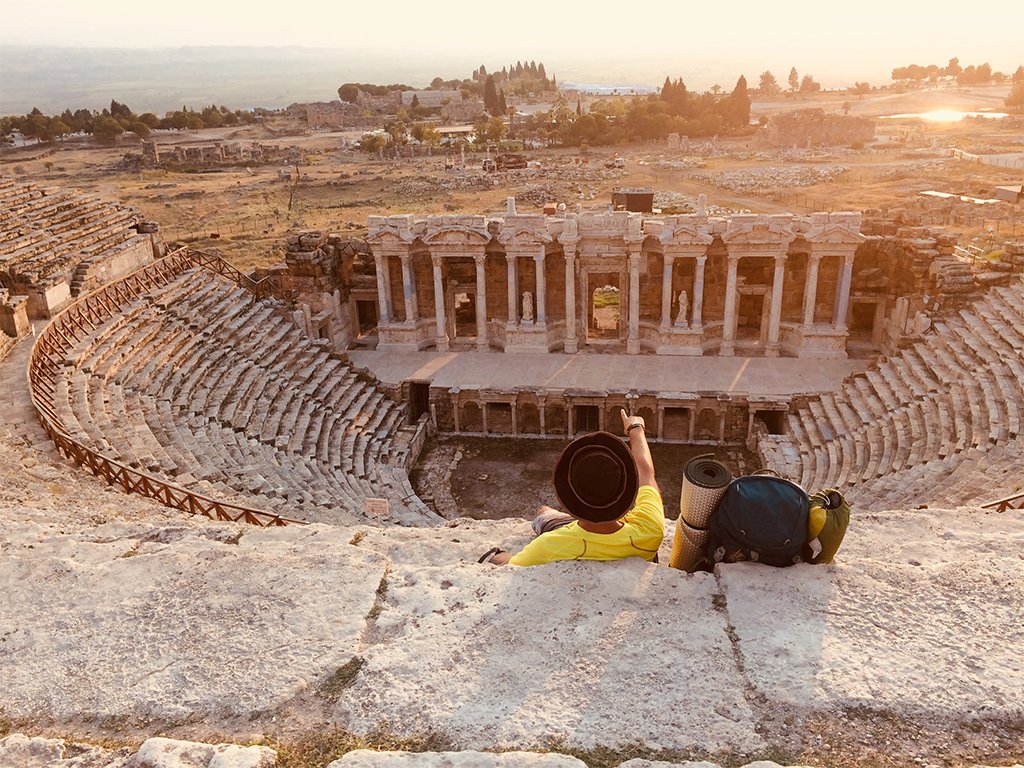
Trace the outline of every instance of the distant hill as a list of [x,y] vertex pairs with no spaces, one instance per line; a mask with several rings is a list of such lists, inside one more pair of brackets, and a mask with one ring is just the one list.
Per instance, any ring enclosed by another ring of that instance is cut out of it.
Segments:
[[49,114],[68,108],[102,109],[113,99],[129,105],[135,112],[153,111],[160,114],[186,105],[193,109],[214,103],[234,108],[279,108],[295,102],[336,100],[338,84],[347,81],[380,82],[402,81],[425,86],[434,76],[469,70],[463,60],[408,58],[350,50],[294,47],[193,47],[162,49],[94,48],[65,48],[0,45],[0,114],[25,114],[35,107]]

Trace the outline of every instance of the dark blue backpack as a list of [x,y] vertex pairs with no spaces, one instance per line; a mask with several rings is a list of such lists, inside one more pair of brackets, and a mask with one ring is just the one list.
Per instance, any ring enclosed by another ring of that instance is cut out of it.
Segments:
[[711,516],[708,524],[709,534],[704,556],[711,567],[718,562],[754,561],[778,567],[788,566],[803,561],[808,532],[809,498],[805,490],[795,483],[777,476],[766,474],[739,476],[730,482]]

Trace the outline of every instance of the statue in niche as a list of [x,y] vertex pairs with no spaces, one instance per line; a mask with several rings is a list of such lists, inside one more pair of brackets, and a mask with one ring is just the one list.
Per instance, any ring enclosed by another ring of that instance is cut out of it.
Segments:
[[529,290],[523,293],[522,302],[522,318],[524,322],[532,323],[534,319],[534,311],[532,294]]
[[688,327],[688,321],[689,303],[687,291],[685,289],[680,291],[678,298],[678,311],[675,321],[675,325],[679,327]]

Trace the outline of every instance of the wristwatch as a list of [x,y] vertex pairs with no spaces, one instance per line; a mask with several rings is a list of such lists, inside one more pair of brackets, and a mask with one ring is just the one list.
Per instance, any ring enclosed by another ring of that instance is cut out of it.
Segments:
[[488,563],[498,554],[499,554],[505,551],[498,547],[492,547],[479,558],[477,562],[480,563]]

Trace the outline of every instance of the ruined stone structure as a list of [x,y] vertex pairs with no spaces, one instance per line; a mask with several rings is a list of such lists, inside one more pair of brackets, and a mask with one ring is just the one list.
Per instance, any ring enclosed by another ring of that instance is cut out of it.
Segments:
[[[303,310],[295,318],[312,337],[330,339],[338,350],[370,343],[382,352],[453,351],[571,355],[581,351],[660,356],[801,358],[826,361],[894,354],[931,331],[935,316],[964,306],[978,291],[981,277],[1009,278],[1008,273],[980,273],[952,253],[956,241],[945,233],[851,213],[718,218],[702,215],[659,217],[624,212],[545,215],[516,213],[511,199],[505,216],[372,217],[366,242],[308,233],[289,237],[286,263],[270,273]],[[771,394],[663,387],[548,385],[524,381],[514,386],[479,386],[469,374],[463,381],[438,385],[427,378],[395,382],[395,395],[408,399],[413,415],[429,412],[436,428],[454,433],[564,437],[613,424],[619,407],[646,416],[653,439],[676,442],[756,445],[761,424],[777,435],[787,430],[787,413],[805,401],[791,392]]]
[[160,145],[153,141],[142,139],[140,143],[143,162],[150,165],[158,165],[168,162],[195,165],[214,165],[236,163],[267,163],[293,159],[299,151],[292,147],[283,148],[279,145],[268,145],[255,142],[248,143],[215,141],[211,143]]
[[[696,215],[657,218],[628,212],[570,214],[558,217],[516,213],[511,200],[508,214],[499,219],[482,216],[370,217],[368,238],[377,268],[379,349],[470,348],[481,350],[575,352],[584,347],[636,353],[846,357],[854,291],[854,257],[865,238],[860,232],[861,216],[855,213],[815,214],[809,217],[744,215],[727,219]],[[532,318],[523,313],[523,296],[531,293]],[[687,316],[679,317],[679,296],[687,296]]]
[[0,284],[9,296],[0,310],[5,329],[20,327],[18,297],[25,297],[24,309],[29,319],[44,319],[51,316],[75,297],[117,278],[152,260],[159,250],[155,223],[143,221],[141,214],[133,208],[107,202],[86,194],[22,183],[0,176],[0,208],[4,212],[0,222]]
[[767,146],[778,147],[801,147],[861,144],[874,140],[875,122],[871,118],[825,113],[821,108],[813,108],[786,113],[773,117],[759,134],[759,142]]

